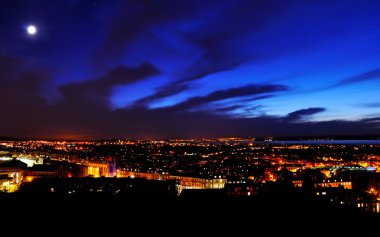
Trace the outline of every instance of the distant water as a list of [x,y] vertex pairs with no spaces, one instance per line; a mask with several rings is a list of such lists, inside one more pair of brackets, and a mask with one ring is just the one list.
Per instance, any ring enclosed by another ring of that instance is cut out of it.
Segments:
[[281,141],[261,142],[257,141],[254,143],[263,144],[297,144],[316,145],[365,145],[380,145],[380,140],[305,140],[303,141]]

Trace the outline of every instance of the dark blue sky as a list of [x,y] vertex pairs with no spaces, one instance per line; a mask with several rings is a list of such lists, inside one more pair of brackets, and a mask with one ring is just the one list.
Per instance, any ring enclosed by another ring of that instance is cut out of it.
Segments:
[[[322,135],[380,134],[380,0],[288,0],[233,0],[229,1],[207,0],[178,1],[160,0],[82,0],[1,0],[0,5],[0,102],[1,114],[0,135],[7,136],[53,138],[104,138],[108,137],[159,138],[188,137]],[[34,35],[28,35],[26,29],[32,23],[39,31]]]

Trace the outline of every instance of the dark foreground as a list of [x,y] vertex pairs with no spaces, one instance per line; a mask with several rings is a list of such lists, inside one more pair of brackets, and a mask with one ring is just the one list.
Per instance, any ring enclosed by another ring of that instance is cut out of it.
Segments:
[[[174,235],[202,233],[224,234],[229,233],[233,235],[247,233],[252,236],[256,233],[266,233],[270,235],[277,233],[305,236],[315,233],[364,233],[372,228],[377,228],[380,224],[380,216],[354,209],[299,196],[290,195],[250,197],[229,197],[213,193],[204,193],[196,191],[185,193],[181,196],[151,194],[147,193],[115,195],[100,194],[80,194],[70,195],[48,194],[1,194],[0,199],[0,208],[2,220],[2,227],[6,226],[10,229],[28,233],[42,233],[52,228],[54,233],[92,233],[112,235],[114,233],[137,233],[142,236],[162,233]],[[15,230],[13,226],[18,226]]]

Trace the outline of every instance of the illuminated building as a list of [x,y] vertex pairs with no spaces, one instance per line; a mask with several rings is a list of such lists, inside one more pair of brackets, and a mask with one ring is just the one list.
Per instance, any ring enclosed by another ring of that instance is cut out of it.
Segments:
[[[324,182],[318,182],[314,184],[314,187],[317,188],[338,188],[342,187],[345,189],[352,189],[352,182],[350,181],[333,181],[327,180],[326,183],[324,179]],[[303,184],[303,180],[292,180],[294,187],[301,188]]]
[[96,177],[109,177],[109,165],[108,163],[100,162],[89,162],[87,163],[88,169],[88,175]]
[[13,159],[9,160],[1,160],[0,163],[0,191],[8,192],[12,192],[17,191],[17,190],[23,179],[24,173],[25,168],[26,170],[26,164],[25,164],[20,161]]
[[108,161],[100,161],[96,162],[90,161],[92,162],[86,162],[85,165],[87,165],[88,169],[88,170],[87,174],[91,176],[98,177],[113,177],[117,176],[117,174],[116,161],[111,157],[106,160]]
[[108,162],[109,166],[108,167],[108,177],[113,177],[117,176],[117,167],[116,160],[114,158],[110,157],[109,159],[108,157]]
[[321,169],[321,173],[322,173],[328,178],[332,177],[331,176],[331,171],[327,169]]
[[31,167],[36,164],[43,164],[43,158],[39,158],[30,156],[21,156],[16,158],[18,160],[19,160],[24,163],[27,164],[28,167]]
[[336,188],[343,187],[345,189],[352,189],[352,182],[348,181],[333,181],[327,180],[327,182],[320,182],[315,184],[315,187],[318,188]]
[[194,177],[178,176],[164,174],[154,173],[133,172],[129,171],[125,171],[119,170],[117,173],[117,177],[125,177],[140,178],[144,178],[150,180],[176,180],[179,184],[181,189],[223,189],[227,180],[219,178],[211,179],[198,178]]
[[298,188],[302,187],[303,180],[292,180],[292,182],[294,186],[294,187],[298,187]]

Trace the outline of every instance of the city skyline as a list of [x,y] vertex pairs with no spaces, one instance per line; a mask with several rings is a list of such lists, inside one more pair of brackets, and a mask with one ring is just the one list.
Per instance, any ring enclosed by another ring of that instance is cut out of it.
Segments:
[[380,73],[380,48],[377,43],[380,36],[380,3],[376,1],[275,1],[193,1],[189,2],[169,1],[82,1],[78,0],[58,1],[7,1],[0,2],[0,25],[4,32],[0,37],[0,104],[2,111],[0,136],[58,139],[136,138],[153,139],[204,137],[324,136],[333,135],[380,135],[379,93]]

